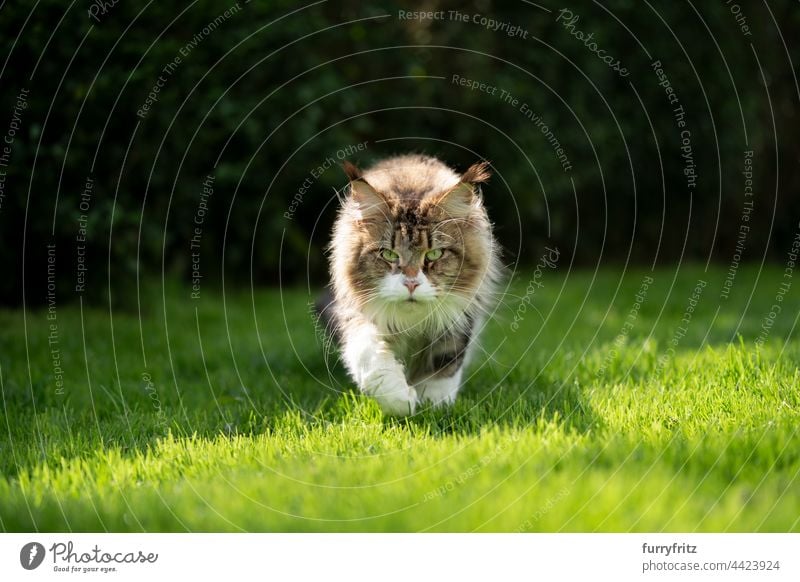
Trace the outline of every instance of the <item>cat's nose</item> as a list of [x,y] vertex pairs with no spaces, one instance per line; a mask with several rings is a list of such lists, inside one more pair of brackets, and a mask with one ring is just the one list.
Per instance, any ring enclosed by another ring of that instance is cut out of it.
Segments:
[[404,285],[408,288],[409,292],[409,294],[413,294],[413,291],[419,286],[419,282],[417,280],[413,279],[405,279],[404,281]]

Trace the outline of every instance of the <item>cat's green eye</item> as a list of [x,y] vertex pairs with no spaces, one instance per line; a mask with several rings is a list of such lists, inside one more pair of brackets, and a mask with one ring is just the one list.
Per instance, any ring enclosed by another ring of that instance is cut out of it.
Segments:
[[433,249],[431,250],[430,250],[426,253],[425,258],[429,261],[435,261],[442,257],[443,252],[442,249]]
[[383,249],[380,254],[383,259],[389,262],[394,262],[399,259],[399,255],[395,252],[390,249]]

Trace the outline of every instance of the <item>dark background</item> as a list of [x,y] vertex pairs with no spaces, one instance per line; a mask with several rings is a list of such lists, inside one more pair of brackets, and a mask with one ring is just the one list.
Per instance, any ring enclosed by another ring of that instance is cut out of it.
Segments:
[[[201,234],[199,265],[205,287],[231,284],[323,283],[326,279],[324,248],[337,205],[334,190],[346,184],[343,172],[333,166],[314,179],[311,171],[349,145],[366,142],[366,149],[348,157],[361,165],[390,154],[412,150],[440,156],[461,170],[481,157],[491,161],[497,174],[484,191],[508,263],[535,264],[547,244],[562,249],[564,266],[655,264],[689,260],[728,266],[735,255],[744,206],[743,151],[753,150],[754,192],[746,239],[740,244],[742,262],[783,261],[800,219],[798,164],[798,86],[795,74],[800,13],[795,2],[741,3],[751,35],[745,35],[725,2],[614,2],[565,4],[512,2],[323,2],[307,7],[292,2],[247,3],[205,35],[202,29],[235,3],[202,1],[184,5],[157,1],[146,5],[122,0],[115,5],[42,1],[32,14],[27,3],[5,3],[0,10],[2,57],[0,132],[5,137],[20,89],[30,92],[13,145],[0,212],[1,304],[14,305],[29,304],[46,302],[47,244],[55,244],[58,301],[75,299],[80,194],[89,176],[94,182],[87,218],[85,301],[106,302],[111,294],[114,306],[129,304],[138,283],[169,278],[192,282],[192,232],[205,176],[216,176]],[[698,178],[694,191],[687,190],[676,121],[650,62],[660,59],[685,111]],[[398,8],[477,13],[524,28],[529,38],[514,38],[472,22],[398,19]],[[562,6],[581,16],[575,28],[593,34],[598,46],[623,62],[631,76],[621,78],[555,20]],[[567,153],[572,169],[565,173],[543,133],[515,107],[499,99],[502,88],[539,113]],[[137,115],[163,68],[181,55],[144,120]],[[495,97],[451,83],[454,73],[499,87]],[[183,57],[179,51],[198,36],[200,42]],[[294,197],[310,175],[307,190],[291,208]]]

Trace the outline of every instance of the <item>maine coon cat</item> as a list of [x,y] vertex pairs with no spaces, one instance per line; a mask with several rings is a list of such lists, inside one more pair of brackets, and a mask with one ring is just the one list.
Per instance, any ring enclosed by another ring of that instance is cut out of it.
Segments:
[[384,160],[364,171],[346,162],[345,170],[350,180],[349,189],[335,224],[330,250],[333,302],[327,306],[340,344],[343,362],[362,392],[376,399],[386,414],[412,415],[420,402],[442,405],[454,403],[477,332],[491,310],[501,270],[499,253],[478,185],[490,178],[488,163],[477,163],[460,175],[436,158],[420,155],[404,155]]

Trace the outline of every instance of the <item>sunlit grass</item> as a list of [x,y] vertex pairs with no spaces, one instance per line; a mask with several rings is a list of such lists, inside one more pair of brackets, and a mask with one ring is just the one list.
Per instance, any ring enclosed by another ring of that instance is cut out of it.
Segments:
[[[408,420],[383,419],[375,403],[358,395],[332,354],[327,357],[308,310],[309,293],[297,288],[218,295],[206,289],[200,301],[190,301],[188,291],[170,289],[162,305],[160,289],[143,304],[143,315],[100,308],[58,306],[58,343],[66,380],[63,396],[54,389],[46,312],[27,313],[27,337],[21,311],[0,313],[0,358],[3,406],[0,410],[0,530],[30,530],[465,531],[791,531],[800,531],[800,342],[797,338],[798,291],[789,292],[768,334],[762,328],[784,274],[778,269],[741,268],[730,298],[719,298],[725,272],[690,268],[657,271],[634,319],[630,314],[645,273],[546,273],[522,312],[528,279],[519,274],[483,337],[482,346],[457,405],[449,410],[425,410]],[[684,332],[679,330],[694,286],[701,280],[708,282]]]

